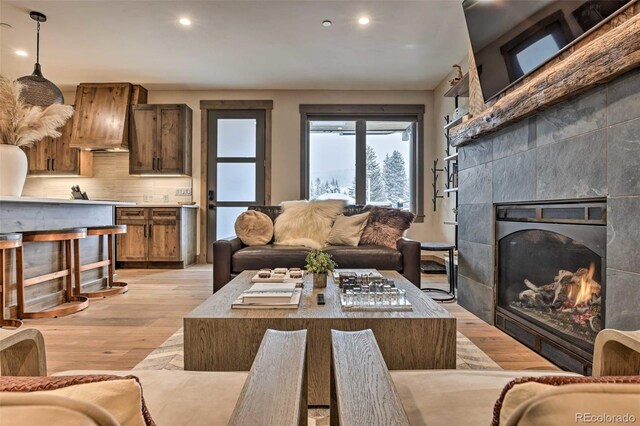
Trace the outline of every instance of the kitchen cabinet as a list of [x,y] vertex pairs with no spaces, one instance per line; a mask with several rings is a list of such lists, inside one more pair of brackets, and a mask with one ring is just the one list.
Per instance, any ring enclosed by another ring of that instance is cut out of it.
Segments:
[[82,83],[77,87],[75,100],[76,110],[73,119],[73,128],[70,146],[74,148],[94,150],[99,149],[117,149],[127,150],[129,146],[129,114],[131,105],[147,102],[147,92],[144,87],[127,83]]
[[132,106],[131,110],[129,151],[130,155],[129,173],[133,175],[147,174],[168,175],[191,175],[192,151],[192,111],[186,104],[148,104]]
[[123,207],[117,209],[117,223],[127,225],[127,233],[117,237],[117,260],[121,267],[164,267],[183,268],[190,264],[195,263],[196,255],[196,228],[197,208],[191,207]]
[[67,176],[80,176],[89,177],[93,175],[93,154],[88,151],[83,151],[76,149],[70,147],[72,129],[73,125],[71,118],[61,130],[61,136],[57,138],[45,138],[34,145],[25,149],[27,155],[29,168],[28,173],[32,176],[36,175],[43,176],[49,175],[56,176],[64,175]]

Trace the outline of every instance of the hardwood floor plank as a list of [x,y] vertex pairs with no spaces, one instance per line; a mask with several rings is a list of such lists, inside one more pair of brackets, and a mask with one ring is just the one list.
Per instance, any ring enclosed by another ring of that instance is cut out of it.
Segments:
[[[50,373],[68,370],[93,369],[127,370],[135,366],[183,325],[183,317],[210,296],[212,291],[212,273],[210,265],[197,265],[183,270],[136,270],[122,269],[118,271],[119,280],[129,283],[129,293],[104,299],[91,300],[88,309],[68,317],[25,321],[25,326],[42,330],[47,348],[47,360]],[[455,303],[444,303],[444,307],[456,317],[458,330],[492,358],[505,370],[555,370],[555,366],[496,328],[485,323]],[[445,275],[423,275],[423,285],[447,287]]]

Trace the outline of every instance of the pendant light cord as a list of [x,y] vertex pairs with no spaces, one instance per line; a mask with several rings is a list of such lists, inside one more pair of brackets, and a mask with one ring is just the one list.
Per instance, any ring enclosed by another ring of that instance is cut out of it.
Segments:
[[37,21],[37,52],[36,63],[39,63],[39,51],[40,33],[40,21]]

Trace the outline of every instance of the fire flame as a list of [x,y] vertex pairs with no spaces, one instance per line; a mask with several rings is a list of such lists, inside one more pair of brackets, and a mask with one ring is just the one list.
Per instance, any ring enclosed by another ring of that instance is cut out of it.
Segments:
[[[585,303],[591,300],[593,294],[596,293],[599,288],[599,284],[592,279],[595,273],[595,264],[591,263],[588,272],[581,276],[580,281],[578,292],[575,298],[575,305]],[[573,286],[569,294],[569,298],[571,298],[573,291]]]

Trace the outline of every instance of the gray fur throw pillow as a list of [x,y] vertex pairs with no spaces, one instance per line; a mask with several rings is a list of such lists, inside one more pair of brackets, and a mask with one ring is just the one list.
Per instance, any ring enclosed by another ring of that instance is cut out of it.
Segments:
[[377,245],[389,247],[393,249],[397,249],[397,242],[409,228],[415,219],[415,215],[410,212],[392,208],[368,206],[363,210],[370,212],[367,225],[362,234],[359,245]]

